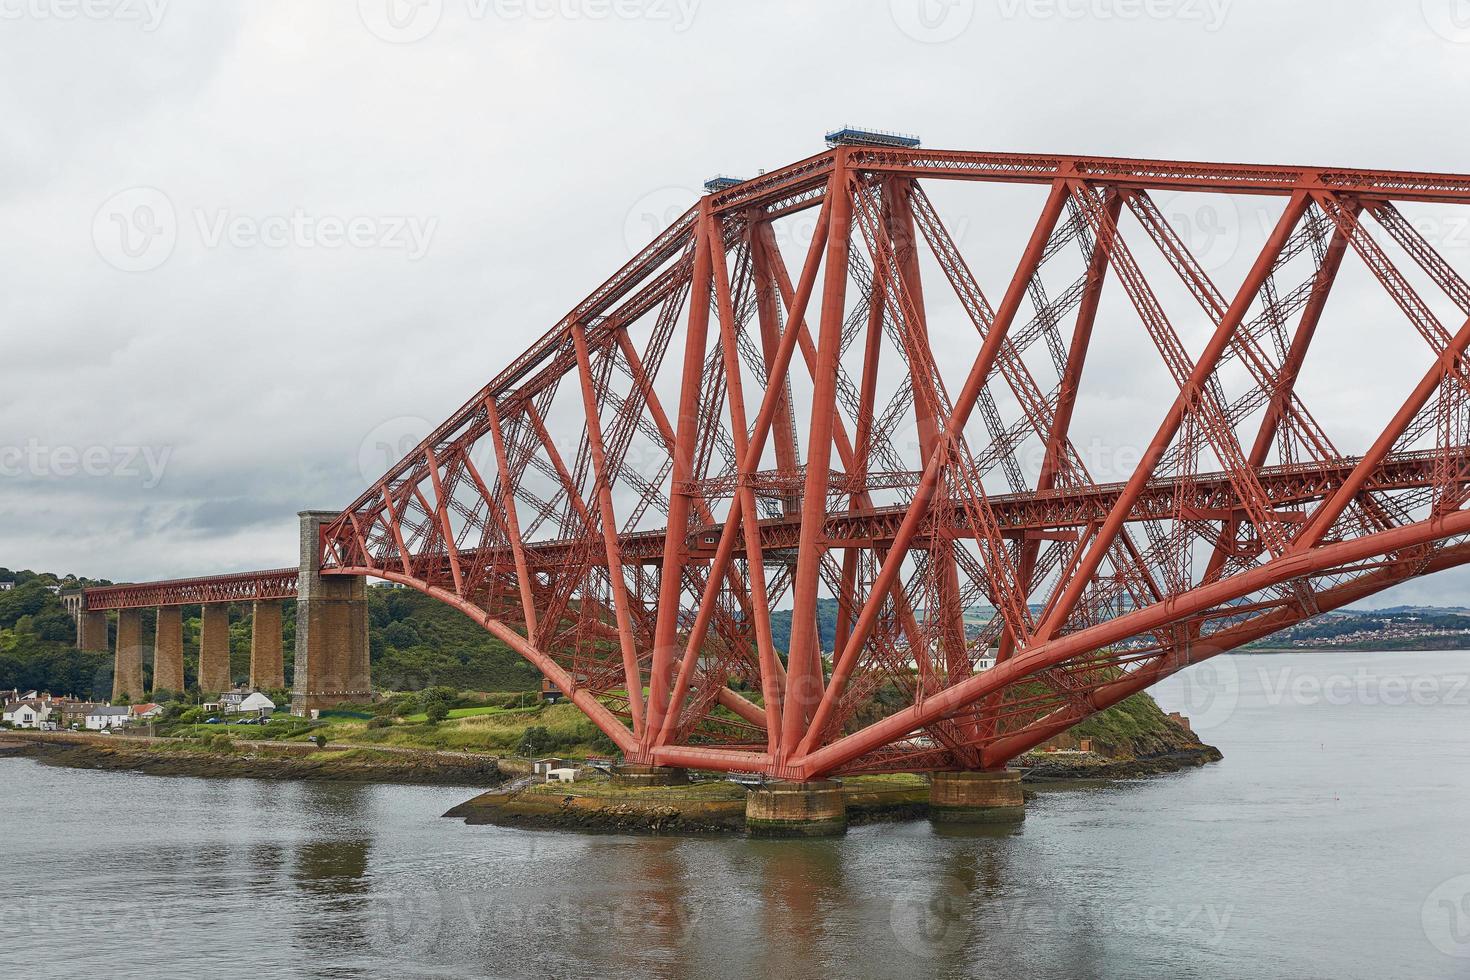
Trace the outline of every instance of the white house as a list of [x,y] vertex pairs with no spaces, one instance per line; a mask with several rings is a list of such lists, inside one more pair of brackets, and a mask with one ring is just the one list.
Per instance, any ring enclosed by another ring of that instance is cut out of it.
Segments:
[[155,703],[145,703],[147,704],[134,705],[130,707],[131,717],[136,720],[147,720],[155,718],[162,714],[164,708],[160,705]]
[[112,728],[123,724],[129,719],[130,709],[126,706],[101,705],[94,708],[89,712],[85,720],[85,728],[95,731]]
[[564,767],[551,769],[546,773],[546,782],[550,783],[553,782],[570,783],[575,781],[576,770],[574,768]]
[[226,711],[241,713],[251,713],[268,718],[275,708],[274,702],[265,694],[255,691],[245,698],[236,707],[226,707]]
[[4,710],[2,718],[16,728],[39,728],[49,717],[51,713],[50,705],[31,701],[22,701],[7,706]]
[[13,589],[16,584],[12,581],[0,581],[0,591],[9,591]]

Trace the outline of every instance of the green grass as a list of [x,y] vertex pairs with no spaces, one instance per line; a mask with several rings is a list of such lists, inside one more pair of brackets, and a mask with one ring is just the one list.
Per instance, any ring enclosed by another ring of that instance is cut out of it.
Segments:
[[679,786],[623,786],[606,779],[580,779],[573,783],[534,783],[525,792],[541,795],[561,796],[572,795],[602,799],[675,799],[685,801],[737,801],[746,799],[747,791],[739,786],[724,780],[714,780]]
[[1082,738],[1093,738],[1103,741],[1124,742],[1146,734],[1158,733],[1167,729],[1169,724],[1164,712],[1148,694],[1140,692],[1105,710],[1084,720],[1071,729],[1073,734]]
[[[448,719],[456,719],[486,715],[509,714],[533,714],[539,711],[539,707],[526,707],[506,708],[491,706],[451,709],[448,713]],[[421,712],[416,714],[401,717],[401,721],[410,724],[421,724],[427,722],[427,713]]]

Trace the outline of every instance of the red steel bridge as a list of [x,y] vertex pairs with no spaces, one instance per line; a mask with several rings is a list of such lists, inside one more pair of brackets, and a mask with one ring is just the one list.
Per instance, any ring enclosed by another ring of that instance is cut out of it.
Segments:
[[[988,770],[1184,667],[1408,580],[1470,561],[1470,286],[1436,247],[1433,231],[1470,204],[1470,176],[924,149],[855,140],[748,181],[721,181],[319,531],[321,577],[370,576],[413,587],[461,610],[541,670],[638,764],[760,773],[794,781],[871,770]],[[296,570],[92,591],[88,609],[250,597],[293,593]],[[1164,201],[1205,200],[1261,220],[1242,220],[1233,267],[1207,263],[1166,214]],[[1117,460],[1135,453],[1102,480],[1086,432]],[[824,652],[817,619],[835,607],[835,644]],[[969,195],[981,195],[977,219],[952,220]],[[1116,407],[1128,400],[1153,407],[1143,420]],[[1341,364],[1384,365],[1338,381]]]

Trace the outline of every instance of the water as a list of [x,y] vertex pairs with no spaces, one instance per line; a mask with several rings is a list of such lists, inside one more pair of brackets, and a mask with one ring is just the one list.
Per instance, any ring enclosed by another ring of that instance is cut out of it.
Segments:
[[1227,756],[1223,763],[1158,779],[1044,793],[1019,831],[943,836],[923,823],[856,828],[842,840],[807,842],[641,838],[519,831],[438,819],[468,790],[173,778],[68,770],[21,759],[0,760],[5,789],[0,822],[10,894],[0,904],[0,938],[31,975],[128,977],[591,976],[1460,977],[1470,973],[1470,871],[1464,819],[1470,799],[1470,653],[1293,654],[1221,658],[1155,691],[1166,706],[1191,711]]

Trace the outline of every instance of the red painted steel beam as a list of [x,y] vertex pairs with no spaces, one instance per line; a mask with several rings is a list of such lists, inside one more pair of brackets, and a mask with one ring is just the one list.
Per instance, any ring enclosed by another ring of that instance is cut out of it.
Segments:
[[85,608],[94,611],[229,602],[248,602],[260,599],[296,599],[299,568],[286,568],[183,579],[96,587],[84,589]]

